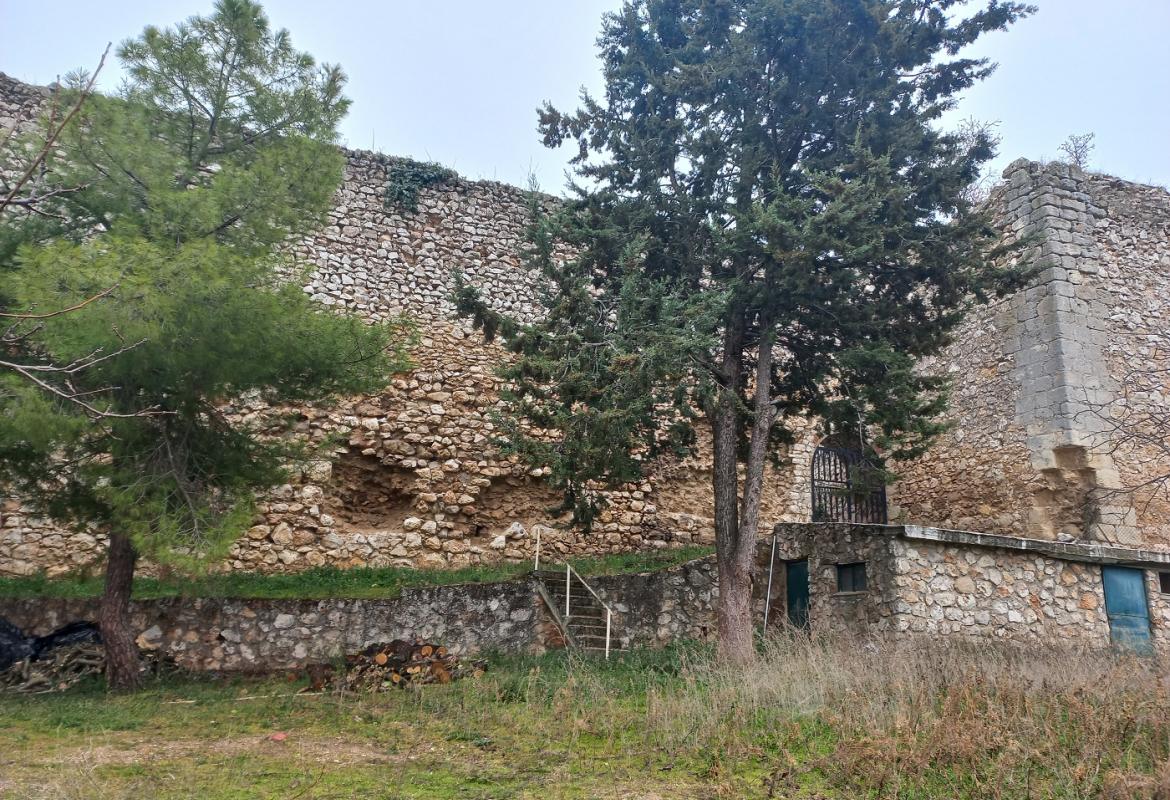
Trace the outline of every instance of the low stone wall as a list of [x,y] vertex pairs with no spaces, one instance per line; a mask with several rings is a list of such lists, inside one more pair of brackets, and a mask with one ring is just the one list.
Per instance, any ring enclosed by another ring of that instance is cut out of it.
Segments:
[[[1163,553],[1091,544],[1055,542],[905,526],[829,524],[778,524],[771,595],[767,590],[771,540],[760,541],[755,588],[757,623],[770,602],[769,625],[782,626],[786,616],[785,562],[808,560],[809,617],[814,630],[912,639],[921,636],[1009,641],[1021,644],[1109,647],[1111,642],[1100,565],[1116,564],[1145,569],[1153,644],[1159,650],[1170,651],[1170,594],[1161,593],[1157,573],[1170,570],[1170,556]],[[417,637],[442,643],[460,655],[479,651],[536,652],[561,643],[532,578],[504,582],[407,589],[396,599],[263,600],[178,598],[134,603],[132,614],[134,632],[190,669],[265,672],[331,660],[376,642]],[[625,648],[661,647],[680,640],[714,639],[719,590],[715,559],[707,556],[660,572],[594,577],[589,582],[613,611],[614,646]],[[97,600],[0,600],[0,615],[33,634],[43,634],[71,620],[96,618]],[[865,563],[866,587],[859,591],[838,591],[837,565]]]
[[[150,646],[159,648],[187,669],[219,671],[263,671],[295,668],[308,663],[323,662],[357,651],[371,643],[416,637],[446,645],[457,655],[483,651],[538,652],[558,644],[547,612],[530,578],[513,581],[407,589],[395,599],[266,600],[182,598],[135,602],[132,608],[132,629]],[[660,647],[680,639],[705,639],[715,632],[716,572],[713,558],[704,558],[659,572],[591,578],[592,585],[614,610],[615,647]],[[73,620],[97,618],[97,600],[0,599],[0,615],[31,634],[41,635]]]
[[[395,599],[262,600],[174,598],[133,603],[132,628],[150,646],[157,646],[182,666],[193,670],[264,671],[293,668],[309,663],[326,662],[375,642],[416,637],[443,644],[458,655],[482,651],[531,652],[543,649],[537,633],[538,597],[530,580],[408,589]],[[0,600],[0,615],[29,633],[41,635],[72,620],[97,618],[97,600]]]
[[710,556],[658,572],[591,578],[590,583],[614,612],[616,634],[621,647],[661,647],[679,640],[706,640],[715,636],[716,629],[715,610],[718,597],[717,572],[714,557]]

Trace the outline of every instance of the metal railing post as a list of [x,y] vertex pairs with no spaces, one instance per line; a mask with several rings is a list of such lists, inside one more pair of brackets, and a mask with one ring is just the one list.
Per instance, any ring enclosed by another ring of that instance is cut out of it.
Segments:
[[777,547],[777,536],[774,532],[772,539],[772,543],[767,586],[767,590],[765,599],[764,620],[763,624],[765,636],[767,633],[767,629],[769,618],[769,614],[772,598],[771,594],[776,551]]
[[566,584],[565,588],[566,592],[566,607],[565,614],[567,620],[570,615],[571,578],[571,566],[566,563]]
[[608,660],[610,651],[611,623],[612,612],[607,607],[606,612],[606,628],[605,651],[605,659]]

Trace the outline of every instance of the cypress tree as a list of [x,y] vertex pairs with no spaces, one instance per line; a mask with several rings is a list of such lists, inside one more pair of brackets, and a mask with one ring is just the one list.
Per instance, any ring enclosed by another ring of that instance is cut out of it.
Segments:
[[985,33],[1004,29],[1033,10],[1019,3],[991,0],[965,16],[957,0],[631,0],[605,19],[599,43],[605,79],[604,97],[585,96],[578,112],[540,109],[540,128],[547,146],[576,142],[575,181],[570,201],[556,213],[534,216],[530,262],[546,289],[544,318],[528,325],[499,315],[471,286],[459,287],[459,307],[515,351],[504,423],[509,449],[545,466],[580,521],[588,522],[598,506],[596,488],[635,480],[656,453],[691,449],[699,424],[709,429],[713,448],[714,518],[720,592],[718,612],[720,651],[732,660],[752,657],[751,583],[766,462],[790,439],[791,420],[811,417],[848,432],[864,428],[886,458],[913,457],[938,432],[946,385],[915,370],[918,359],[939,352],[969,306],[1016,285],[1018,272],[996,268],[990,222],[965,191],[994,153],[990,135],[945,132],[938,123],[960,93],[992,72],[993,64],[960,53]]

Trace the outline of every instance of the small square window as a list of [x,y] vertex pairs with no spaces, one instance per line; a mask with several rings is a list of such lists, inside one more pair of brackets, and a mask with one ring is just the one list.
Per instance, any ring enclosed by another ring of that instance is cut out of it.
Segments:
[[1160,591],[1165,594],[1170,594],[1170,572],[1158,572]]
[[858,592],[865,591],[867,587],[866,570],[865,562],[860,563],[844,564],[837,565],[837,578],[838,592]]

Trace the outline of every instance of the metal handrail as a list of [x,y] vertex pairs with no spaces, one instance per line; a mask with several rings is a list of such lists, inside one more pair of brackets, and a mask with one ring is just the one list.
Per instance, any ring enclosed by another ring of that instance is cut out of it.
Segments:
[[605,611],[606,615],[605,657],[608,661],[611,647],[612,609],[570,564],[566,563],[565,592],[565,619],[567,623],[571,616],[571,593],[572,577],[576,576],[579,583],[587,589]]
[[552,616],[554,622],[564,637],[566,644],[571,646],[576,644],[566,622],[561,616],[558,610],[557,604],[555,604],[545,588],[542,581],[536,580],[536,587],[537,592]]

